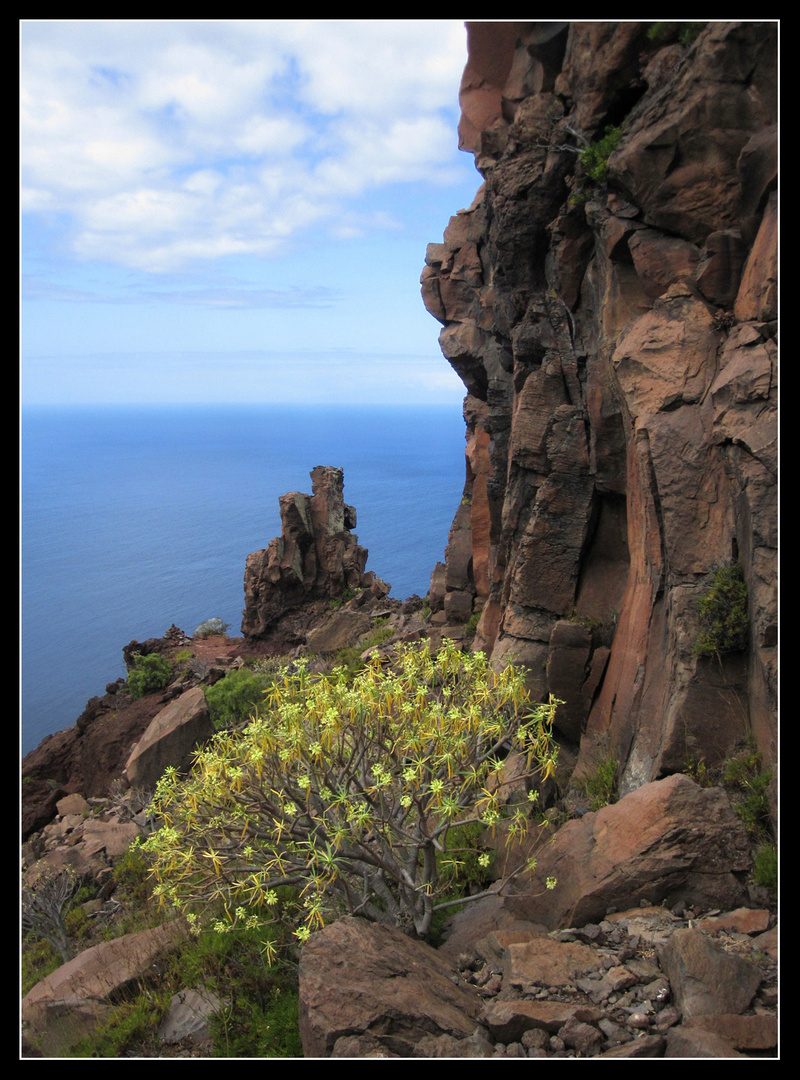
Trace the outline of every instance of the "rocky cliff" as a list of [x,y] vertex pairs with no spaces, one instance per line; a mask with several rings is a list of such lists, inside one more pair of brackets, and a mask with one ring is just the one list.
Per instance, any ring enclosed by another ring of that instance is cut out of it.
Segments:
[[[451,218],[441,243],[430,243],[421,280],[425,306],[442,324],[440,348],[465,385],[466,481],[445,557],[432,578],[431,602],[455,622],[480,613],[476,643],[497,659],[525,663],[541,695],[551,692],[567,702],[560,710],[561,737],[578,752],[577,777],[610,755],[618,761],[621,793],[700,761],[719,764],[744,737],[754,737],[766,763],[776,758],[777,490],[777,28],[775,23],[657,24],[652,23],[467,23],[469,58],[461,84],[460,148],[472,152],[484,182],[470,208]],[[698,650],[704,626],[702,601],[731,567],[746,587],[746,614],[738,641]]]

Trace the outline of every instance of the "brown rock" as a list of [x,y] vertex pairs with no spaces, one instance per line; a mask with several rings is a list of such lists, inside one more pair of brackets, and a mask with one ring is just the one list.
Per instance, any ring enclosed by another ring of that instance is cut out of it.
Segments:
[[97,1011],[96,1004],[110,1001],[111,997],[136,980],[146,978],[158,958],[176,947],[188,932],[182,920],[176,921],[99,944],[81,953],[36,984],[22,1001],[22,1019],[26,1036],[47,1055],[57,1056],[65,1054],[82,1038],[91,1032],[98,1021],[108,1012],[104,1009]]
[[699,1016],[686,1019],[682,1026],[684,1033],[699,1031],[711,1032],[723,1039],[736,1050],[775,1050],[778,1044],[778,1016],[766,1014],[746,1015],[715,1014]]
[[714,1032],[701,1029],[693,1029],[683,1025],[670,1029],[666,1037],[666,1048],[664,1056],[670,1058],[678,1057],[695,1058],[736,1058],[745,1056],[734,1049],[726,1039]]
[[513,984],[521,985],[532,983],[549,986],[563,986],[574,981],[577,977],[595,966],[597,956],[591,948],[577,942],[563,942],[538,937],[527,942],[511,943],[506,950],[508,959],[503,977]]
[[665,901],[668,906],[676,899],[728,907],[741,902],[744,892],[735,874],[749,867],[749,845],[746,832],[721,789],[705,789],[679,773],[661,781],[645,785],[612,805],[564,824],[538,854],[536,884],[551,876],[558,880],[557,888],[539,895],[509,897],[505,903],[511,913],[551,927],[582,925],[603,918],[609,908],[624,909],[636,905],[644,897],[651,903]]
[[354,508],[343,503],[343,470],[327,466],[317,466],[311,473],[313,495],[292,492],[280,498],[281,536],[274,538],[266,549],[250,554],[246,561],[244,586],[245,592],[242,632],[248,638],[265,637],[280,619],[295,609],[321,599],[336,599],[346,590],[369,586],[375,580],[364,573],[368,552],[358,545],[357,538],[350,530],[355,527],[356,515]]
[[750,1005],[761,980],[760,972],[754,964],[723,949],[708,937],[696,930],[676,930],[659,952],[661,966],[670,982],[675,1003],[686,1019],[712,1014],[741,1013]]
[[152,789],[168,765],[180,769],[186,767],[196,746],[209,738],[215,733],[202,688],[195,687],[174,700],[157,714],[132,752],[125,766],[125,774],[131,786]]
[[566,1024],[583,1023],[600,1020],[601,1010],[583,1005],[575,1005],[554,1001],[515,1000],[510,1001],[496,1000],[486,1005],[480,1021],[498,1042],[519,1041],[527,1031],[539,1030],[554,1034],[561,1031]]
[[461,1040],[472,1036],[482,1004],[474,988],[458,985],[453,968],[430,947],[393,929],[350,917],[335,922],[311,937],[302,950],[300,966],[300,1028],[305,1056],[330,1057],[340,1037],[370,1035],[384,1050],[403,1056],[417,1056],[417,1046],[425,1036],[448,1035]]
[[[468,26],[469,58],[462,88],[462,145],[472,148],[485,182],[473,205],[450,221],[442,243],[429,247],[423,285],[430,308],[442,323],[441,348],[469,391],[465,406],[474,511],[453,552],[454,588],[465,593],[464,568],[472,564],[475,593],[484,601],[474,647],[491,651],[493,662],[525,661],[538,694],[548,693],[547,646],[554,623],[573,614],[599,620],[612,630],[585,685],[590,707],[577,767],[585,773],[602,751],[618,757],[621,790],[628,791],[682,767],[691,757],[721,763],[749,723],[766,763],[776,760],[776,378],[774,364],[777,72],[776,23],[709,22],[689,47],[674,33],[662,48],[651,40],[648,23],[573,23],[541,44],[538,23],[478,24]],[[744,568],[751,605],[751,648],[720,672],[695,657],[698,594],[714,567],[734,559]],[[620,147],[608,158],[608,184],[588,185],[577,150],[623,120]],[[758,333],[759,344],[744,342],[743,334]]]

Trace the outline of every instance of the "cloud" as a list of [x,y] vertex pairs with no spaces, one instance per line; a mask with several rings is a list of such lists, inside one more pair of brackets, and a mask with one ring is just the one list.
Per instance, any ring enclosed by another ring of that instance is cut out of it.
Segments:
[[155,273],[173,272],[191,263],[233,255],[269,257],[288,251],[297,239],[315,229],[336,237],[383,227],[389,217],[364,212],[358,198],[385,186],[421,180],[444,184],[455,180],[453,161],[456,95],[465,49],[463,27],[452,22],[348,20],[120,21],[23,21],[21,61],[21,164],[23,213],[47,212],[68,223],[61,238],[78,258]]

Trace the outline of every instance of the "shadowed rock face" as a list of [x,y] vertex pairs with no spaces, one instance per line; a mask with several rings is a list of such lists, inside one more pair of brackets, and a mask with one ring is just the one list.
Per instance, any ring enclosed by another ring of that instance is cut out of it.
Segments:
[[[776,25],[710,22],[692,44],[654,45],[641,23],[468,24],[469,59],[462,84],[461,147],[472,151],[484,182],[471,207],[452,218],[440,243],[429,245],[421,282],[425,306],[442,324],[441,349],[466,386],[467,457],[464,496],[454,521],[444,566],[435,572],[431,595],[454,621],[481,612],[475,646],[528,666],[539,693],[567,697],[561,736],[580,747],[577,777],[610,752],[621,764],[621,793],[680,768],[693,756],[716,764],[751,730],[767,764],[776,758],[776,364],[777,316]],[[698,601],[716,567],[740,564],[748,590],[748,650],[716,659],[700,659],[693,650],[700,628]],[[579,150],[602,137],[610,124],[623,132],[600,183],[587,178]]]
[[242,632],[246,637],[258,638],[266,634],[280,617],[293,609],[315,600],[337,598],[348,588],[354,589],[375,583],[374,575],[364,573],[368,552],[357,544],[358,537],[349,531],[356,526],[356,510],[343,501],[343,470],[328,466],[318,466],[311,471],[313,495],[292,492],[280,497],[281,535],[273,539],[267,548],[247,556],[244,583],[245,593]]

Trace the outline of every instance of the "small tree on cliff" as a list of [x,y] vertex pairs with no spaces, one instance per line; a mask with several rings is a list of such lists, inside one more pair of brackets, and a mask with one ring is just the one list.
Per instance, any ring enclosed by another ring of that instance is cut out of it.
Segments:
[[[209,913],[215,929],[275,922],[290,926],[301,943],[315,929],[343,913],[353,913],[427,936],[435,910],[445,905],[441,871],[458,867],[460,852],[451,844],[457,825],[478,822],[493,828],[501,817],[502,756],[512,746],[527,756],[529,775],[552,773],[557,755],[551,735],[556,702],[531,708],[522,673],[510,666],[496,674],[482,653],[465,654],[450,641],[434,657],[426,646],[401,650],[391,671],[376,658],[351,684],[341,669],[328,676],[311,676],[302,662],[282,671],[265,695],[264,706],[242,733],[220,733],[198,757],[187,779],[169,769],[157,787],[153,808],[164,824],[143,846],[158,882],[156,893],[183,911],[197,927]],[[520,838],[528,828],[528,815],[519,807],[508,822],[508,838]]]

